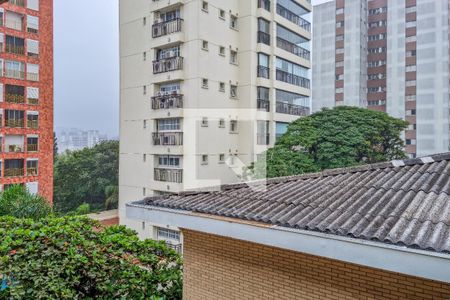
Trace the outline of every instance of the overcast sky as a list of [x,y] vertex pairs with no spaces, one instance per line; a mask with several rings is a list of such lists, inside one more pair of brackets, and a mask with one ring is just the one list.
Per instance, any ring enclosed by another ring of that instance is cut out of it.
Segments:
[[[55,127],[75,127],[85,129],[97,129],[106,133],[110,136],[117,136],[119,124],[119,100],[118,15],[118,0],[80,0],[74,1],[54,0],[55,56]],[[313,0],[313,4],[319,4],[331,0]]]

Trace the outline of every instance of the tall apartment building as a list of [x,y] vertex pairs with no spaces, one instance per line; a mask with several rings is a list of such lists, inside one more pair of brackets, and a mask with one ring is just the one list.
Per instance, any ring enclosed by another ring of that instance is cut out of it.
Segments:
[[51,202],[53,197],[53,0],[10,0],[0,6],[0,176],[0,187],[4,189],[13,184],[19,184],[27,187],[31,192],[41,194]]
[[251,163],[286,130],[288,123],[310,112],[310,24],[308,20],[312,4],[306,0],[189,0],[120,0],[121,114],[120,139],[120,221],[135,229],[143,236],[176,240],[180,236],[175,232],[163,228],[155,229],[148,224],[128,220],[125,215],[125,203],[147,196],[178,192],[240,181],[243,167]]
[[313,110],[340,105],[359,106],[386,112],[395,117],[407,120],[410,124],[405,133],[406,151],[413,157],[445,152],[449,151],[449,18],[449,0],[336,0],[314,7]]

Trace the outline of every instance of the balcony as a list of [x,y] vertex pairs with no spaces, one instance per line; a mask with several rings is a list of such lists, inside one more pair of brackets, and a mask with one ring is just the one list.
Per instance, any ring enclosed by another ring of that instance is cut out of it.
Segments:
[[154,110],[167,109],[172,109],[183,108],[183,95],[175,93],[170,94],[160,95],[159,95],[152,97],[152,109]]
[[152,25],[152,37],[155,38],[167,35],[178,32],[181,32],[182,30],[183,19],[179,18],[175,18],[177,19],[162,22],[158,23]]
[[16,70],[6,69],[5,70],[5,77],[16,79],[24,80],[25,78],[25,72]]
[[24,145],[22,144],[15,144],[17,145],[11,144],[7,144],[9,145],[5,145],[6,151],[8,153],[23,153],[24,151]]
[[270,12],[271,10],[270,4],[271,6],[270,0],[258,0],[258,8],[262,8]]
[[39,99],[33,98],[28,98],[27,101],[28,104],[31,105],[38,105],[39,103]]
[[299,116],[308,116],[310,113],[310,109],[307,107],[299,105],[291,104],[283,102],[277,102],[276,105],[276,112],[279,113],[292,115]]
[[289,73],[280,69],[276,69],[276,79],[284,82],[302,87],[308,89],[310,88],[310,80],[306,78]]
[[5,52],[20,55],[24,55],[25,53],[25,47],[23,46],[12,45],[7,43],[5,46]]
[[27,167],[27,176],[38,176],[38,168],[36,167]]
[[39,81],[39,74],[37,73],[33,73],[27,72],[27,80],[32,81]]
[[176,57],[167,58],[153,61],[153,72],[154,74],[158,74],[172,71],[181,70],[183,67],[183,57],[176,56]]
[[9,103],[14,103],[21,104],[25,103],[25,97],[24,95],[16,94],[10,94],[6,93],[5,96],[5,101]]
[[293,54],[303,58],[307,60],[310,60],[310,51],[307,50],[290,42],[279,37],[277,37],[277,47],[287,51]]
[[257,41],[258,43],[262,43],[270,46],[270,34],[268,34],[262,31],[258,31],[257,36]]
[[28,144],[27,147],[27,152],[38,152],[38,145],[36,144]]
[[178,183],[182,183],[183,181],[183,170],[177,169],[169,169],[155,168],[154,171],[154,180],[156,181],[169,182]]
[[158,146],[178,146],[183,145],[183,132],[156,132],[158,133],[153,133],[153,145]]
[[36,129],[38,129],[39,126],[38,121],[39,120],[27,120],[27,128]]
[[6,177],[19,177],[24,176],[24,169],[22,168],[5,168],[4,175]]
[[25,1],[23,0],[9,0],[8,2],[13,5],[24,7],[25,7]]
[[270,111],[270,102],[269,100],[261,99],[257,99],[257,109],[261,111],[271,112]]
[[270,134],[268,133],[264,134],[257,134],[257,145],[269,145],[270,143]]
[[263,66],[259,65],[257,68],[257,77],[264,78],[270,79],[270,68]]
[[277,5],[277,14],[292,22],[296,24],[303,29],[309,32],[311,31],[311,25],[310,23],[291,11],[284,7],[278,4]]
[[5,125],[6,127],[15,128],[24,128],[24,119],[6,119],[5,121]]

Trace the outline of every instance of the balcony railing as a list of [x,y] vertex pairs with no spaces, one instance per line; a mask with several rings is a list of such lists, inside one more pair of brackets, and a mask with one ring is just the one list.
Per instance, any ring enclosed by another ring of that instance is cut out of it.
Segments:
[[38,150],[38,145],[36,144],[28,144],[27,147],[27,151],[30,152],[37,152]]
[[5,69],[5,77],[17,79],[21,79],[21,80],[25,79],[25,72],[23,71],[13,70],[9,69]]
[[24,126],[24,119],[6,119],[5,121],[5,125],[6,127],[19,128],[23,128]]
[[162,22],[154,24],[153,23],[152,30],[152,37],[155,38],[159,37],[178,32],[181,32],[182,28],[183,19],[179,18],[176,19]]
[[257,109],[260,110],[268,112],[270,112],[270,101],[268,100],[261,99],[257,99]]
[[37,73],[33,73],[27,72],[27,80],[34,81],[39,81],[39,74]]
[[6,177],[19,177],[24,176],[24,169],[22,168],[5,168],[4,175]]
[[39,99],[33,98],[29,98],[27,99],[28,103],[28,104],[33,105],[38,105],[39,103]]
[[158,146],[176,146],[183,145],[183,133],[181,132],[156,132],[158,133],[153,133],[153,145]]
[[177,253],[182,254],[182,244],[174,244],[167,242],[166,241],[166,245],[170,248],[177,252]]
[[265,78],[269,79],[270,77],[270,68],[263,66],[259,65],[257,68],[257,77]]
[[289,73],[285,71],[278,69],[276,71],[276,79],[284,82],[302,87],[309,89],[310,87],[310,80],[306,78]]
[[258,0],[258,8],[262,8],[268,11],[271,11],[270,5],[270,3],[271,5],[270,0]]
[[155,168],[154,171],[154,180],[156,181],[169,182],[178,183],[182,183],[183,181],[183,170],[177,169],[169,169]]
[[307,60],[310,60],[310,51],[307,50],[290,42],[279,37],[277,37],[277,47],[278,47],[291,53],[303,58]]
[[9,153],[20,153],[24,152],[24,147],[23,143],[22,145],[16,145],[8,144],[10,145],[6,145],[6,152]]
[[269,145],[270,143],[270,134],[268,133],[264,134],[257,134],[257,144],[260,145]]
[[278,14],[283,17],[296,24],[300,27],[309,32],[311,30],[311,26],[310,22],[307,21],[291,11],[284,7],[279,4],[277,4],[277,14]]
[[283,102],[277,102],[276,105],[276,112],[279,113],[292,115],[301,116],[306,116],[310,114],[310,109],[307,107],[299,105],[291,104]]
[[9,0],[9,3],[13,5],[24,7],[25,5],[25,1],[23,0]]
[[7,43],[5,46],[5,51],[8,53],[16,54],[20,55],[24,55],[25,53],[25,48],[24,46],[20,46],[12,45]]
[[268,45],[270,45],[270,34],[268,34],[262,31],[258,31],[257,36],[257,41],[258,43],[262,43]]
[[5,23],[6,27],[16,30],[21,31],[23,30],[23,22],[11,20],[12,19],[6,19]]
[[27,176],[37,176],[38,174],[38,168],[36,167],[27,167]]
[[183,68],[183,57],[175,56],[177,57],[174,57],[163,59],[153,61],[153,73],[156,74],[173,71],[180,70]]
[[34,129],[38,129],[39,125],[38,120],[27,120],[27,127],[30,128]]
[[16,103],[21,104],[25,103],[25,97],[24,95],[12,94],[5,94],[5,101],[9,103]]
[[152,108],[153,110],[166,109],[183,108],[183,95],[179,94],[169,94],[167,95],[159,95],[152,97]]

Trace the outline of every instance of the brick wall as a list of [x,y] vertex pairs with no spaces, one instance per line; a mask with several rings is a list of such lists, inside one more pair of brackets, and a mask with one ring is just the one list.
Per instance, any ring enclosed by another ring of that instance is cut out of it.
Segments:
[[184,300],[218,299],[450,299],[450,284],[446,284],[336,261],[299,253],[231,239],[186,230],[182,230],[184,235]]

